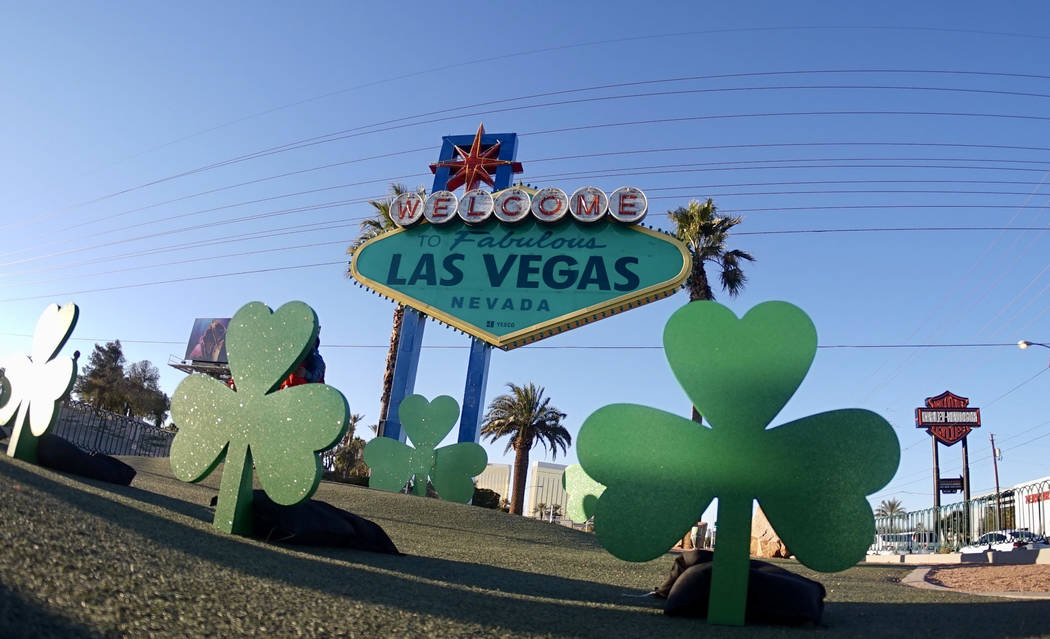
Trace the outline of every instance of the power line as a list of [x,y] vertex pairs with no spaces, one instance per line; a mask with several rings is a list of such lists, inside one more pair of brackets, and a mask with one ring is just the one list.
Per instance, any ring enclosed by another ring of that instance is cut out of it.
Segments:
[[[352,223],[365,218],[359,217],[334,220],[305,229],[298,225],[283,227],[250,237],[238,233],[210,240],[178,244],[49,267],[34,271],[73,269],[92,264],[146,256],[191,248],[200,248],[205,246],[307,233],[327,231],[357,225]],[[1050,226],[1038,227],[986,227],[892,227],[801,229],[734,232],[733,236],[802,235],[815,234],[941,232],[985,232],[1000,231],[1027,232],[1050,231]],[[193,258],[145,265],[139,264],[129,267],[91,273],[77,272],[76,277],[81,278],[138,271],[142,269],[224,259],[234,257],[337,244],[349,245],[355,238],[347,238],[342,240],[303,244]],[[11,282],[0,286],[2,288],[52,283],[67,279],[60,277],[28,281]]]
[[[848,344],[818,345],[817,349],[856,348],[957,348],[980,347],[1009,347],[1016,348],[1016,343],[954,343],[952,344],[920,344],[916,345],[900,344]],[[664,350],[662,345],[555,345],[531,344],[524,348],[535,350],[539,349],[558,350]],[[322,348],[389,348],[389,344],[335,344],[326,342]],[[136,343],[169,344],[183,344],[186,340],[130,340],[120,338],[121,342]],[[425,348],[457,349],[462,350],[469,349],[470,345],[424,345]],[[0,332],[0,335],[17,337],[32,338],[32,333]],[[101,342],[117,340],[113,339],[79,337],[70,339]]]
[[1043,374],[1047,372],[1048,368],[1043,368],[1035,374],[1018,384],[999,396],[984,405],[986,407],[994,404],[1034,380]]
[[[276,195],[181,213],[124,227],[123,231],[147,225],[153,226],[159,223],[194,216],[291,197],[374,183],[385,182],[414,176],[410,175],[379,178]],[[121,243],[203,228],[242,221],[258,219],[258,216],[247,216],[230,220],[210,221],[206,224],[159,232],[128,239],[116,240],[87,247],[81,247],[18,259],[9,259],[0,266],[8,266],[85,251]],[[853,165],[815,165],[793,166],[778,165],[771,167],[737,167],[726,169],[719,167],[687,170],[683,172],[727,170],[746,170],[798,168],[858,168]],[[859,168],[884,168],[888,166],[910,168],[976,168],[994,170],[1030,170],[1020,167],[1005,169],[998,167],[959,167],[953,166],[945,167],[908,164],[909,165],[864,165]],[[341,204],[355,204],[369,201],[375,197],[366,197],[339,201],[335,204],[329,203],[309,206],[320,208]],[[314,209],[307,206],[280,210],[272,214],[283,214]],[[812,180],[795,182],[787,181],[774,182],[770,184],[804,184],[825,182]],[[652,190],[659,191],[672,189],[703,188],[707,187],[683,186],[681,187],[658,187]],[[880,191],[826,191],[826,193],[877,193]],[[674,196],[654,196],[649,199],[672,199],[685,197],[681,195]],[[101,231],[84,237],[92,237],[111,234],[111,231]],[[34,247],[35,248],[64,242],[58,238],[48,243]],[[988,191],[987,194],[1016,194],[1016,192],[996,192]],[[672,171],[662,170],[657,173],[662,175],[681,171]],[[629,174],[634,176],[651,174],[637,171]],[[818,191],[800,192],[800,194],[814,194]],[[596,176],[607,178],[611,176],[605,174]],[[870,161],[883,161],[873,157]],[[1043,172],[1043,168],[1031,170]],[[555,174],[551,177],[559,177],[563,174]],[[910,191],[917,193],[924,193],[927,191]],[[791,192],[775,192],[779,194],[787,194]],[[1007,183],[1024,181],[1002,181]],[[33,250],[27,247],[21,251]],[[907,191],[891,191],[898,193]],[[731,194],[721,194],[727,196]]]
[[694,116],[670,117],[573,126],[533,131],[519,134],[521,136],[535,135],[535,136],[610,128],[617,128],[644,125],[736,119],[783,117],[846,116],[911,116],[934,117],[985,118],[1013,119],[1039,121],[1050,121],[1050,116],[996,113],[937,111],[873,110],[830,110],[828,111],[802,111],[764,112],[733,114],[717,114]]
[[[163,231],[47,254],[25,258],[5,263],[4,266],[27,263],[53,257],[89,251],[110,246],[230,224],[335,207],[367,201],[367,197],[353,200],[341,200],[276,210],[224,220],[211,221],[207,223]],[[773,234],[877,232],[965,231],[1012,230],[1035,231],[1046,230],[1042,227],[1010,227],[987,226],[983,227],[897,227],[862,229],[811,229],[778,231],[742,232],[735,233],[740,235]],[[980,204],[888,204],[866,205],[832,205],[789,207],[767,207],[757,208],[723,207],[734,212],[755,212],[801,210],[827,210],[881,208],[1014,208],[1009,206],[984,203]],[[669,199],[681,199],[689,195],[651,196],[650,200]],[[154,252],[148,250],[125,255],[137,256]],[[98,262],[98,259],[67,265],[72,266]],[[362,217],[344,218],[337,221],[362,220]],[[226,238],[237,238],[245,234],[239,233]],[[285,229],[298,229],[301,225],[296,225]],[[842,193],[846,191],[827,191],[831,193]],[[190,244],[181,246],[196,246],[196,242]]]
[[[699,150],[723,150],[745,148],[805,147],[842,146],[900,146],[904,147],[921,146],[956,148],[981,148],[1009,150],[1050,151],[1050,147],[953,143],[891,142],[858,141],[856,142],[807,142],[785,143],[718,145],[661,148],[581,154],[524,160],[525,163],[537,163],[570,159],[581,159],[607,156]],[[320,165],[298,170],[271,175],[186,195],[126,210],[106,216],[95,218],[79,225],[95,223],[160,206],[240,187],[282,178],[375,159],[390,157],[428,150],[434,147],[428,146]],[[387,181],[398,179],[397,177],[382,178]],[[1022,162],[1017,160],[994,160],[1005,162],[1009,161]]]
[[310,224],[298,224],[253,232],[241,232],[228,235],[160,247],[98,257],[73,263],[54,265],[33,269],[24,269],[13,274],[42,272],[75,268],[88,265],[196,248],[278,237],[348,228],[354,226],[365,217],[346,218]]
[[[643,172],[637,170],[619,175],[637,176],[658,174],[662,175],[685,172],[701,172],[737,170],[797,169],[828,168],[925,168],[969,169],[1044,172],[1044,168],[1030,169],[1022,167],[953,166],[912,164],[876,165],[784,165],[778,164],[774,166],[733,166],[729,168],[721,166],[669,171]],[[281,194],[181,213],[124,227],[122,231],[148,225],[152,226],[163,222],[292,197],[368,184],[393,181],[406,178],[417,177],[422,174],[407,175],[379,178],[300,191],[292,193]],[[40,256],[7,261],[0,266],[8,266],[110,245],[107,243],[87,248],[79,248],[50,253]],[[788,181],[772,182],[769,184],[790,184],[835,183],[835,181]],[[680,187],[659,187],[649,190],[658,191],[692,188],[709,188],[705,186],[682,186]],[[346,204],[362,203],[375,198],[375,196],[339,201]],[[30,248],[23,248],[22,252],[64,242],[59,238],[50,242]],[[198,229],[203,226],[199,225],[158,233],[161,234],[174,233]],[[676,196],[654,196],[649,199],[668,199],[684,197],[676,194]],[[804,160],[794,159],[792,160],[775,160],[769,162],[800,161],[828,161],[824,159]],[[92,237],[111,234],[111,231],[101,231],[85,236]],[[880,191],[838,191],[838,193],[876,193]],[[616,175],[605,173],[597,173],[593,177],[608,178]],[[734,165],[741,162],[718,162],[701,164]],[[231,223],[232,221],[211,221],[206,226]],[[552,174],[548,176],[538,176],[538,178],[555,177],[564,177],[571,174]],[[1026,183],[1023,181],[988,181],[992,183]],[[885,161],[880,158],[862,158],[862,160],[876,162]],[[1016,194],[1016,192],[983,192],[990,194]],[[255,218],[249,216],[244,218],[237,218],[233,221],[242,221]],[[138,239],[153,237],[159,234],[151,234]],[[811,191],[799,194],[813,194],[819,192]],[[749,164],[763,161],[745,161]],[[722,194],[723,196],[748,194]],[[917,193],[924,193],[927,191],[910,191]],[[776,192],[776,194],[785,194],[790,192]],[[947,182],[966,182],[965,180]],[[125,242],[131,240],[120,240],[117,242]],[[837,191],[825,191],[830,194]],[[978,193],[953,191],[961,193]],[[304,207],[298,210],[309,210]],[[10,254],[16,255],[19,250]],[[892,191],[897,193],[908,191]],[[958,161],[973,161],[962,159]]]
[[[134,271],[136,272],[148,269],[166,267],[185,264],[256,255],[308,248],[313,249],[321,246],[338,245],[349,245],[355,238],[347,238],[339,240],[319,242],[246,251],[204,257],[200,257],[150,264],[139,264],[133,267],[88,273],[78,272],[74,275],[78,278],[86,278],[114,274],[121,274]],[[67,278],[52,278],[40,280],[0,285],[0,289],[31,285],[48,284],[60,281]]]
[[12,302],[51,298],[65,298],[69,296],[128,289],[204,280],[282,271],[302,269],[345,264],[345,260],[340,261],[293,265],[197,276],[114,286],[65,292],[45,295],[38,295],[3,299],[2,302]]
[[[379,124],[365,125],[290,142],[190,169],[91,199],[51,213],[32,217],[39,219],[169,181],[228,165],[310,146],[408,127],[505,112],[597,101],[708,92],[729,91],[862,89],[877,90],[904,90],[1003,94],[1023,97],[1050,97],[1050,95],[1028,92],[956,87],[941,87],[906,85],[771,85],[748,87],[721,87],[582,98],[544,103],[513,106],[403,123],[407,119],[417,120],[425,115],[389,120]],[[869,70],[806,70],[730,74],[649,80],[579,88],[479,103],[477,107],[507,101],[518,101],[559,94],[583,92],[613,87],[618,88],[647,84],[692,81],[707,79],[770,76],[780,75],[864,73],[897,74],[939,74],[1047,79],[1047,76],[991,72],[883,69]],[[1046,119],[1039,116],[933,112],[896,112],[886,111],[842,112],[810,112],[718,115],[644,121],[650,123],[733,117],[763,117],[793,115],[893,114]],[[427,113],[426,115],[475,108],[474,104]],[[596,128],[627,125],[617,124],[592,125],[582,128]],[[538,131],[522,135],[540,135],[556,131]],[[562,132],[582,129],[574,127],[556,130]]]

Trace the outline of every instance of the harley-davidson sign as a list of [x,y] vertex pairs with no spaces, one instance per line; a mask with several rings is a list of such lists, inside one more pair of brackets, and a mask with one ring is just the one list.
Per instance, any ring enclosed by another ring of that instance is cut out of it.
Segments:
[[966,437],[973,428],[980,427],[980,409],[968,407],[968,398],[958,396],[946,391],[938,396],[926,398],[924,407],[917,408],[915,412],[916,427],[926,429],[928,433],[946,446],[952,445]]

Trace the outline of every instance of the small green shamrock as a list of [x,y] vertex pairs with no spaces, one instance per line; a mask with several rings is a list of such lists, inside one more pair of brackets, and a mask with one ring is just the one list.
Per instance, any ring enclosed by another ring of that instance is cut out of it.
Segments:
[[844,570],[862,559],[874,533],[873,513],[865,497],[890,481],[899,463],[899,445],[893,429],[880,415],[861,409],[834,410],[806,417],[771,429],[766,428],[800,385],[816,353],[817,337],[812,322],[801,309],[784,302],[763,302],[739,320],[728,308],[712,302],[693,302],[673,313],[664,330],[664,350],[675,376],[693,404],[713,425],[708,429],[686,418],[649,407],[625,404],[605,406],[585,420],[578,437],[578,457],[586,474],[606,487],[595,508],[595,530],[600,543],[614,555],[632,561],[646,561],[662,554],[693,525],[714,497],[718,496],[717,537],[708,620],[713,623],[739,625],[744,622],[748,575],[752,500],[757,499],[778,534],[801,562],[819,572]]
[[585,523],[594,513],[598,500],[606,488],[594,480],[585,473],[579,464],[567,466],[562,475],[562,485],[568,496],[566,511],[567,516],[574,522],[578,524]]
[[75,304],[68,303],[62,306],[51,304],[44,310],[36,324],[30,356],[17,356],[5,363],[4,372],[6,392],[0,407],[0,425],[12,427],[7,454],[34,464],[37,460],[37,439],[51,428],[58,417],[61,402],[67,397],[76,380],[77,366],[75,357],[55,357],[68,340],[78,320],[79,310]]
[[170,455],[174,475],[182,481],[197,482],[207,476],[221,461],[225,463],[214,520],[215,527],[225,532],[246,535],[251,533],[252,479],[253,460],[260,482],[269,497],[279,504],[292,505],[310,498],[320,482],[322,467],[317,451],[325,450],[341,440],[347,427],[349,411],[345,398],[336,388],[323,384],[305,384],[278,390],[279,385],[313,349],[318,331],[317,315],[303,302],[289,302],[274,312],[261,302],[252,302],[239,309],[230,322],[226,339],[230,367],[236,391],[210,376],[195,374],[184,379],[176,389],[171,404],[172,419],[181,427],[172,443]]
[[371,440],[364,448],[364,460],[371,469],[369,487],[399,493],[414,477],[414,493],[425,496],[428,477],[441,498],[445,500],[466,503],[473,497],[474,487],[472,479],[485,469],[488,455],[479,444],[472,442],[461,442],[434,449],[452,429],[459,414],[459,404],[450,396],[440,396],[429,402],[422,395],[409,395],[400,404],[398,413],[404,429],[413,444],[414,448],[393,439],[381,437]]

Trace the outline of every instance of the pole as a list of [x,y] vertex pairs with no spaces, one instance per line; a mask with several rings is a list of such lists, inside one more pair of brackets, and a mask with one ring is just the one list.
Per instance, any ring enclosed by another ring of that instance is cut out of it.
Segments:
[[471,339],[471,344],[464,393],[458,442],[479,442],[481,423],[484,412],[484,402],[492,347],[476,337]]
[[414,387],[425,326],[425,315],[406,307],[402,324],[402,331],[398,346],[390,399],[381,427],[379,435],[404,442],[407,434],[402,428],[399,413],[400,402],[414,392]]
[[996,498],[996,510],[995,514],[996,530],[1002,530],[1001,519],[1001,500],[997,464],[997,452],[994,440],[994,433],[989,436],[990,438],[993,456],[993,467],[995,484]]
[[933,521],[936,540],[938,547],[941,543],[940,506],[939,473],[938,444],[936,437],[931,437],[933,449],[933,477],[934,495],[933,499],[934,515]]
[[964,529],[963,540],[968,542],[972,535],[970,523],[971,514],[970,511],[970,483],[968,457],[968,446],[967,439],[969,438],[964,436],[962,440],[963,481],[964,502],[963,525]]

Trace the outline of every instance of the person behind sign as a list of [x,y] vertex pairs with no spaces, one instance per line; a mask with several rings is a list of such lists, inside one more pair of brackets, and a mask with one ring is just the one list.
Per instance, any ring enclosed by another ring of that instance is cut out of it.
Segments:
[[324,378],[326,370],[325,362],[319,352],[320,340],[318,336],[315,343],[313,350],[307,355],[294,372],[290,374],[286,380],[280,386],[281,389],[308,383],[324,383]]

